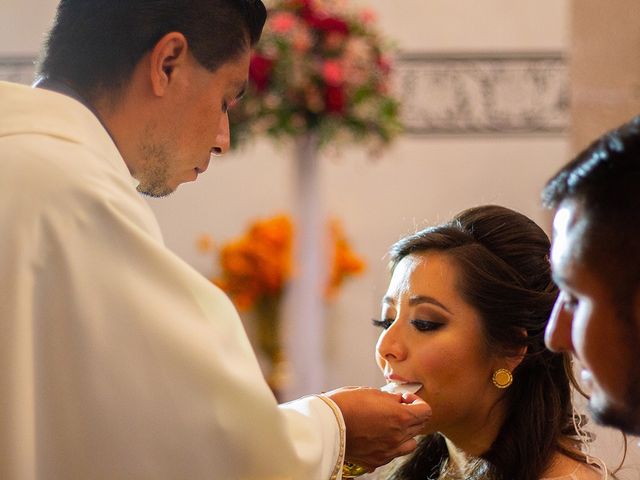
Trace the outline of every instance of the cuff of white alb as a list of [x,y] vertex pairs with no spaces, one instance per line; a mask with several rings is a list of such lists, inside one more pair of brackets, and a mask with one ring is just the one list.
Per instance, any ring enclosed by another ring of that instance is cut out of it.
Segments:
[[342,470],[345,458],[346,436],[346,429],[343,416],[337,404],[327,396],[323,394],[317,394],[316,397],[320,398],[323,402],[329,406],[333,412],[339,428],[339,435],[340,439],[339,444],[339,449],[336,461],[336,463],[330,478],[332,480],[342,480]]

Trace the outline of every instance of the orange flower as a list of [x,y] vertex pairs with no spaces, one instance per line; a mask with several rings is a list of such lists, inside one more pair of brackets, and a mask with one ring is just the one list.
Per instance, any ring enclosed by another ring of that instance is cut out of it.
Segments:
[[341,225],[339,221],[333,220],[330,225],[331,235],[333,239],[334,251],[332,264],[330,269],[329,276],[325,291],[325,295],[327,299],[331,299],[336,296],[340,287],[346,278],[362,273],[366,266],[365,262],[352,250],[347,240]]
[[293,227],[290,218],[284,215],[278,215],[272,218],[255,221],[245,235],[222,246],[220,253],[221,277],[213,281],[229,294],[239,310],[250,310],[262,298],[266,296],[277,296],[281,294],[291,274],[291,264]]
[[[251,310],[268,299],[280,298],[293,272],[292,246],[293,242],[293,223],[287,215],[277,215],[272,217],[255,221],[251,224],[245,234],[222,245],[220,249],[219,259],[221,270],[221,276],[211,280],[229,295],[239,310],[244,311]],[[334,220],[330,225],[334,249],[325,295],[327,299],[333,298],[346,278],[361,273],[365,267],[365,263],[351,248],[339,223]]]

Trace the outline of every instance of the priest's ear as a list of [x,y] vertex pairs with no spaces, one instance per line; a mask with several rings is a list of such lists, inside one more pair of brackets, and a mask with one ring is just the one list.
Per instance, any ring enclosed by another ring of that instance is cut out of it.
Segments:
[[154,96],[164,96],[175,80],[176,76],[186,64],[188,60],[188,43],[186,38],[182,33],[176,32],[170,32],[163,36],[155,45],[149,55],[149,78]]

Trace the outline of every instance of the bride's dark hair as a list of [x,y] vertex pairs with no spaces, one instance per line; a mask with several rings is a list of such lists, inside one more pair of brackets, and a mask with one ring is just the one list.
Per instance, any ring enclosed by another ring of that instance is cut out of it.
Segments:
[[[490,350],[507,356],[527,347],[525,356],[513,373],[513,384],[505,391],[504,402],[506,415],[497,437],[489,449],[481,455],[483,477],[498,480],[538,480],[549,465],[553,454],[559,451],[580,461],[586,461],[580,450],[580,434],[577,430],[574,411],[571,399],[571,368],[569,355],[552,353],[544,346],[544,330],[558,293],[551,277],[549,258],[550,241],[543,230],[531,220],[518,212],[499,206],[482,206],[463,211],[445,224],[425,229],[400,240],[390,250],[391,267],[392,271],[403,257],[427,251],[442,251],[452,259],[458,270],[459,282],[457,286],[463,298],[478,311],[483,324],[484,338]],[[449,454],[443,435],[436,433],[422,438],[416,451],[394,474],[394,480],[437,479],[448,460]]]

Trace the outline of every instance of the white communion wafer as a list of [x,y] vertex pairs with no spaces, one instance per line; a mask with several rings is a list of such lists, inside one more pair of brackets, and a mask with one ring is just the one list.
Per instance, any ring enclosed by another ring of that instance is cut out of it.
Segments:
[[390,382],[380,388],[381,390],[389,393],[398,393],[402,394],[407,393],[416,393],[423,385],[419,383],[402,383]]

